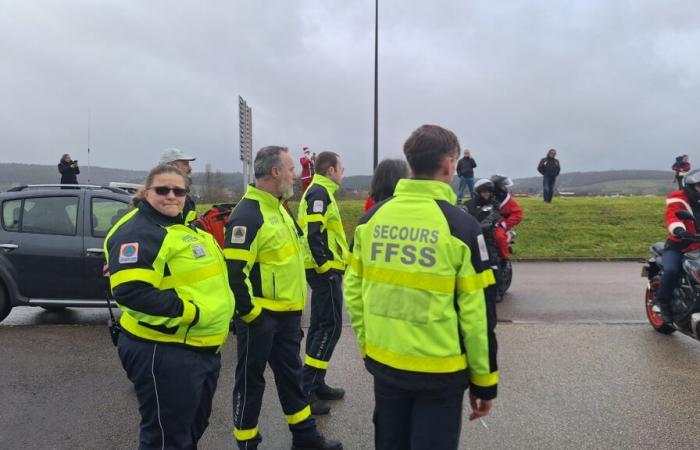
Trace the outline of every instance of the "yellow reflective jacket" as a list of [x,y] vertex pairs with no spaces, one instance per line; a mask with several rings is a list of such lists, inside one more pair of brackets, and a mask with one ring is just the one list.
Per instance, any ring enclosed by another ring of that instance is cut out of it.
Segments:
[[487,267],[488,255],[478,222],[464,211],[454,206],[455,195],[448,184],[431,180],[400,180],[395,191],[395,196],[382,203],[362,218],[355,231],[350,262],[345,278],[344,297],[361,350],[369,363],[393,370],[383,370],[382,375],[394,373],[400,378],[409,373],[460,379],[468,381],[473,393],[480,398],[489,399],[495,397],[498,378],[496,359],[495,317],[489,317],[483,288],[495,283],[493,272]]
[[302,310],[306,299],[306,285],[301,231],[279,199],[266,192],[249,185],[246,193],[233,211],[226,225],[224,256],[227,262],[230,286],[236,298],[237,316],[249,323],[259,315],[262,309],[280,312]]
[[103,244],[110,274],[110,286],[114,297],[122,311],[120,325],[128,333],[141,339],[181,345],[218,351],[226,340],[234,307],[234,298],[229,288],[225,262],[220,248],[212,236],[204,231],[185,226],[182,215],[175,218],[163,216],[143,200],[138,208],[124,216],[109,232]]
[[320,174],[315,174],[311,183],[305,192],[299,206],[297,220],[306,237],[305,244],[305,268],[314,270],[318,274],[323,274],[332,269],[341,273],[345,270],[348,247],[339,209],[334,194],[339,187],[334,181]]

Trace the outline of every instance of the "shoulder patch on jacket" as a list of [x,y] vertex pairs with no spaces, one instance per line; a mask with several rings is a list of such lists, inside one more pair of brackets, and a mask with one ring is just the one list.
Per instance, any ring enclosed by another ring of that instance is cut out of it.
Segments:
[[233,226],[231,233],[231,243],[238,244],[244,244],[247,232],[247,226]]
[[119,253],[119,257],[118,262],[121,264],[135,264],[138,260],[139,242],[133,242],[131,243],[126,243],[121,245]]
[[226,248],[230,248],[249,249],[257,234],[264,222],[259,202],[248,198],[244,197],[235,208],[231,214],[226,224],[224,246]]
[[305,199],[307,203],[306,208],[306,214],[325,214],[326,211],[331,201],[329,194],[325,187],[318,185],[311,185],[305,194]]

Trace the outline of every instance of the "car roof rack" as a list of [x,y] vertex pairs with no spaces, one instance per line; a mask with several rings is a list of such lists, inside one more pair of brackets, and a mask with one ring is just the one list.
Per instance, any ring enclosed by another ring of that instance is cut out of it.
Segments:
[[21,185],[10,188],[7,192],[16,192],[31,189],[47,189],[51,188],[76,189],[107,190],[108,190],[114,193],[130,195],[129,192],[123,189],[115,187],[94,185],[68,184],[38,184],[34,185]]

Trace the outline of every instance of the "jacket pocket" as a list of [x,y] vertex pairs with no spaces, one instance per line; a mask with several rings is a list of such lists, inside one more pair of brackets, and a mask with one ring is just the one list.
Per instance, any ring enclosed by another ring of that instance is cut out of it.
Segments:
[[368,307],[370,313],[374,315],[420,324],[425,324],[429,322],[430,313],[431,299],[426,296],[417,296],[414,290],[408,289],[398,289],[394,286],[391,295],[374,295],[369,298]]

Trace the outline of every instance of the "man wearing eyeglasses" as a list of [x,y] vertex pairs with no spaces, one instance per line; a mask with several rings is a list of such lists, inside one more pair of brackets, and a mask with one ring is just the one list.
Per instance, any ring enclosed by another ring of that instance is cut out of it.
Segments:
[[[177,167],[181,170],[189,177],[190,184],[192,180],[191,175],[192,170],[190,162],[195,160],[197,158],[186,155],[183,151],[176,148],[170,148],[165,150],[161,156],[160,161],[161,164],[167,164]],[[196,206],[192,197],[188,193],[185,203],[183,214],[185,218],[185,223],[189,224],[191,222],[196,218]]]

